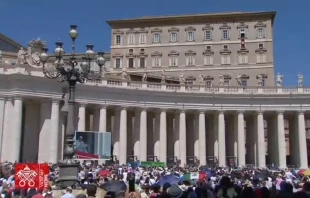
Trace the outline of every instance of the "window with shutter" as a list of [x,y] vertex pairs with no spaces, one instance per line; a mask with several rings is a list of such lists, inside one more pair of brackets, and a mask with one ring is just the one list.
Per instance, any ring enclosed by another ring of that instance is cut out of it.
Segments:
[[134,42],[135,38],[135,35],[133,34],[129,34],[128,37],[128,45],[134,45],[135,41]]
[[145,58],[140,58],[140,68],[144,68],[145,66]]
[[140,34],[139,36],[140,44],[145,44],[146,42],[146,34],[142,33],[144,34]]
[[133,68],[134,66],[134,58],[129,58],[128,61],[128,66],[129,68]]
[[205,30],[205,40],[212,40],[212,31],[211,30],[207,30],[206,32]]
[[115,44],[117,45],[121,45],[121,35],[116,35],[115,38]]
[[121,68],[121,59],[120,58],[116,58],[115,61],[115,68]]

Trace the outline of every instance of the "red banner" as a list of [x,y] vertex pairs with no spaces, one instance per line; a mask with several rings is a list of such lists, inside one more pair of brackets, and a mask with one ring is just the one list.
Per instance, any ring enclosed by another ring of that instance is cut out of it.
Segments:
[[76,159],[99,159],[99,156],[94,154],[88,153],[77,151],[75,151],[76,157]]
[[49,182],[48,181],[49,167],[47,163],[42,164],[32,163],[25,163],[21,164],[15,164],[14,167],[15,184],[15,188],[40,188],[40,189],[48,187]]

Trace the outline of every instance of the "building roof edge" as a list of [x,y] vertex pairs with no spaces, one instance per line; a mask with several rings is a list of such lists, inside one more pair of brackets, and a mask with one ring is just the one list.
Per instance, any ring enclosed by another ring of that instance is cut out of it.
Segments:
[[253,16],[262,17],[269,17],[273,22],[276,15],[276,11],[261,11],[259,12],[226,12],[212,13],[194,14],[172,15],[152,16],[138,17],[134,18],[130,18],[111,20],[106,21],[108,25],[112,27],[115,25],[119,26],[120,25],[125,24],[149,22],[154,22],[163,21],[167,22],[177,20],[175,19],[182,20],[187,20],[192,19],[194,20],[199,18],[199,19],[203,18],[214,19],[230,18],[231,19],[241,17],[249,17]]

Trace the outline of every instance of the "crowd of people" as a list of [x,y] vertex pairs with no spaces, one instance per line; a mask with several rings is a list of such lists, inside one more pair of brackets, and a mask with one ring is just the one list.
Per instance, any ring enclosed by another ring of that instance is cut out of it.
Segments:
[[[64,198],[90,198],[95,197],[100,188],[106,193],[103,197],[118,198],[240,198],[291,198],[296,197],[301,198],[305,197],[310,198],[310,179],[302,170],[284,169],[286,170],[249,168],[236,168],[238,169],[214,167],[216,168],[210,168],[205,166],[201,167],[188,167],[184,168],[178,167],[137,167],[113,165],[106,166],[102,165],[82,164],[81,168],[78,176],[81,182],[80,186],[86,193],[79,194],[73,193],[74,187],[67,187],[59,197]],[[1,163],[1,175],[0,184],[1,196],[6,198],[13,197],[41,198],[44,197],[51,198],[56,197],[55,184],[59,174],[57,166],[51,164],[49,173],[50,187],[43,189],[21,189],[15,188],[14,177],[14,163]]]

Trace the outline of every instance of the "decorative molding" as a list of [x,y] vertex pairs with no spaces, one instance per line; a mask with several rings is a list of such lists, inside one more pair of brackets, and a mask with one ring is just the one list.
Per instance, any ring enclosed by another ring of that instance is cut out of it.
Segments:
[[140,53],[135,55],[137,56],[135,57],[144,58],[148,57],[148,54],[144,53]]
[[[265,79],[269,78],[268,77],[268,75],[263,73],[259,74]],[[258,76],[257,74],[256,79],[259,79],[259,75]]]
[[127,33],[125,34],[133,34],[138,33],[132,28],[131,28],[125,32]]
[[196,28],[191,26],[189,26],[185,28],[185,31],[196,31]]
[[137,55],[132,53],[128,53],[127,55],[126,53],[126,58],[133,58],[137,57]]
[[237,53],[240,54],[245,54],[249,53],[249,50],[246,48],[242,48],[238,50]]
[[184,79],[187,81],[196,81],[196,77],[193,76],[189,76]]
[[266,27],[267,25],[261,21],[257,21],[259,22],[255,24],[254,27],[255,28]]
[[248,29],[248,25],[243,22],[241,22],[237,27],[237,29]]
[[264,48],[257,48],[255,51],[255,53],[259,53],[260,54],[268,52],[267,51],[267,49],[263,47]]
[[151,30],[151,33],[162,33],[162,29],[158,28],[155,28]]
[[189,50],[185,52],[186,57],[187,56],[192,55],[196,55],[196,52],[192,50]]
[[152,58],[154,56],[160,56],[161,58],[162,55],[163,54],[157,51],[156,51],[151,54]]
[[225,54],[223,55],[231,54],[231,50],[229,49],[222,49],[220,52],[220,54]]
[[214,77],[209,75],[205,76],[204,77],[204,81],[209,81],[212,80],[210,81],[214,80]]
[[[163,43],[144,45],[141,44],[137,45],[124,46],[116,45],[109,47],[112,49],[121,49],[140,48],[145,48],[164,47],[170,47],[174,46],[178,47],[193,46],[193,43],[189,42],[185,42],[183,43],[177,42],[179,43]],[[216,45],[235,44],[240,44],[240,40],[222,40],[220,41],[209,41],[199,42],[195,42],[194,45],[197,46],[204,45],[202,46],[209,45]],[[249,40],[247,38],[246,43],[257,43],[255,44],[262,43],[271,42],[274,40],[270,39],[266,39],[265,38],[261,39]]]
[[119,53],[117,53],[111,56],[114,58],[123,58],[123,55]]
[[118,30],[114,30],[113,33],[115,35],[123,35],[125,33],[123,31],[116,29]]
[[179,29],[175,27],[172,27],[168,29],[168,32],[179,32]]
[[214,29],[210,24],[206,24],[202,29],[204,31],[208,31],[206,30],[212,31]]
[[171,50],[168,54],[168,56],[179,56],[179,53],[177,51],[173,50]]
[[205,49],[203,53],[204,56],[209,56],[214,54],[214,51],[211,49]]
[[227,80],[231,80],[231,76],[226,74],[225,75],[224,73],[223,78]]
[[231,29],[231,25],[230,27],[227,23],[223,23],[222,27],[221,25],[219,29],[221,30],[224,29]]
[[141,33],[148,33],[148,30],[144,29],[146,28],[142,28],[136,32]]
[[243,74],[239,77],[242,79],[249,79],[251,77],[247,76],[249,75]]

